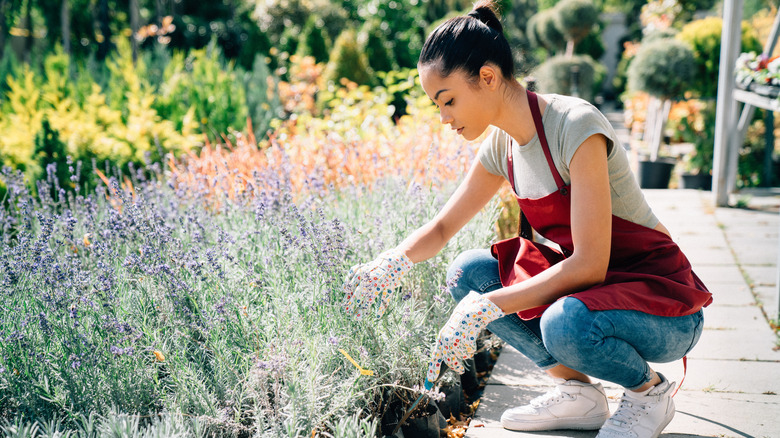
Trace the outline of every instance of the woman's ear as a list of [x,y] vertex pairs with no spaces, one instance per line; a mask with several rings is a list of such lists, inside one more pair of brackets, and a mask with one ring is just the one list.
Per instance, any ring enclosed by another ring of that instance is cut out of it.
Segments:
[[497,70],[493,66],[489,65],[485,65],[480,68],[479,73],[480,79],[480,83],[485,86],[492,90],[497,89],[499,82],[499,76]]

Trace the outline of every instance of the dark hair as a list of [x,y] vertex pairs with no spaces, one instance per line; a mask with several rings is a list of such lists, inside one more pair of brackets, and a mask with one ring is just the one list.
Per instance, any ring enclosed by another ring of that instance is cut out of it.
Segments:
[[444,78],[456,70],[461,70],[470,77],[477,76],[481,67],[488,63],[495,64],[506,79],[514,78],[515,68],[511,49],[508,42],[503,34],[503,28],[495,10],[495,3],[491,0],[482,0],[475,5],[473,10],[467,15],[452,18],[438,26],[428,37],[422,49],[418,65],[423,66],[435,64]]

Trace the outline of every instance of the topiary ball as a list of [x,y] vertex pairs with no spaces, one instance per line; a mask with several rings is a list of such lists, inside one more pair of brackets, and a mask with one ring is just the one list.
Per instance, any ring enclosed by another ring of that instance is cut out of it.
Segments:
[[533,75],[537,80],[537,87],[540,92],[571,95],[574,90],[572,82],[572,68],[576,67],[578,71],[578,78],[579,82],[576,87],[580,97],[593,103],[597,88],[598,90],[605,75],[604,68],[598,64],[588,55],[568,57],[560,55],[550,58],[541,64],[534,70]]
[[579,42],[589,34],[599,18],[599,12],[591,0],[561,0],[556,6],[554,16],[556,27],[567,39]]
[[681,97],[689,88],[695,77],[696,69],[693,52],[688,45],[675,39],[660,39],[647,43],[643,43],[628,69],[628,89],[643,91],[651,95],[664,99],[676,99]]

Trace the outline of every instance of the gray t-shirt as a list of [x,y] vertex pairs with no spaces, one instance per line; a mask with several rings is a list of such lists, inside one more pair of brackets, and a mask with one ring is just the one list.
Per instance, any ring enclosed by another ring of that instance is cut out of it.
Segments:
[[[611,192],[612,214],[623,219],[651,228],[655,227],[659,221],[650,208],[630,168],[626,151],[619,143],[617,135],[608,120],[592,105],[580,98],[550,94],[545,96],[549,102],[542,117],[546,137],[555,166],[566,184],[570,184],[569,164],[577,149],[589,137],[596,134],[602,134],[607,138],[608,154],[608,168]],[[513,150],[514,180],[518,196],[522,198],[539,199],[557,190],[554,178],[550,170],[537,135],[527,145],[519,145],[505,131],[495,128],[480,146],[478,157],[482,165],[490,172],[508,179],[507,149],[511,143]]]

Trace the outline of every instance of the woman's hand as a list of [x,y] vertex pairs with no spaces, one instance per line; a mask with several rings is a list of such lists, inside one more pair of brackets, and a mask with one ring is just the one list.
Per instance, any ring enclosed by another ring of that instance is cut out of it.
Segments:
[[472,291],[460,302],[444,327],[440,331],[432,353],[427,376],[428,381],[433,382],[438,378],[442,362],[446,363],[450,368],[460,374],[466,372],[462,362],[476,354],[476,340],[481,331],[492,321],[504,316],[504,312],[490,300],[477,292]]
[[345,301],[345,311],[354,313],[356,319],[361,320],[376,301],[381,302],[376,312],[378,317],[383,315],[388,305],[393,292],[400,286],[401,279],[411,268],[414,263],[402,252],[391,250],[381,254],[377,259],[368,263],[352,267],[348,273],[344,288],[346,296]]

